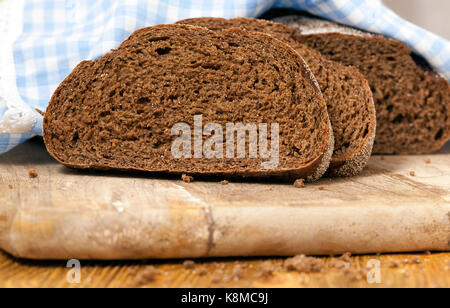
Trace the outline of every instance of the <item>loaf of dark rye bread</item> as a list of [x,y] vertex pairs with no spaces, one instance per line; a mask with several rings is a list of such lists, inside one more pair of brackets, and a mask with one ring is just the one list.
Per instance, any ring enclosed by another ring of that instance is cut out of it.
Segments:
[[300,16],[288,16],[276,20],[298,30],[297,41],[315,49],[331,60],[338,61],[346,65],[352,65],[358,68],[367,78],[371,86],[377,111],[377,134],[373,153],[384,154],[419,154],[435,152],[441,148],[450,138],[450,86],[446,80],[428,68],[424,61],[413,55],[407,45],[391,39],[346,27],[327,21]]
[[[48,151],[61,163],[71,168],[110,170],[130,170],[172,174],[211,175],[225,177],[274,177],[284,179],[304,178],[310,180],[316,180],[324,174],[329,165],[333,149],[334,139],[325,103],[313,75],[301,58],[292,48],[268,35],[236,29],[215,33],[204,28],[185,25],[161,25],[136,31],[116,50],[95,61],[84,61],[65,79],[55,92],[47,109],[44,120],[44,138]],[[202,115],[204,124],[215,123],[225,127],[227,123],[256,123],[279,124],[279,166],[269,170],[260,169],[263,158],[174,158],[171,149],[175,138],[170,131],[175,125],[183,122],[194,128],[194,115]]]
[[328,174],[334,176],[352,176],[361,172],[366,165],[371,155],[376,132],[376,114],[372,94],[367,81],[364,77],[356,68],[348,67],[325,58],[318,52],[294,40],[296,31],[282,24],[250,18],[236,18],[228,20],[220,18],[195,18],[181,21],[177,23],[202,26],[214,31],[218,31],[235,27],[251,31],[256,31],[269,34],[293,47],[305,60],[318,81],[328,107],[328,111],[333,128],[335,140],[335,147]]

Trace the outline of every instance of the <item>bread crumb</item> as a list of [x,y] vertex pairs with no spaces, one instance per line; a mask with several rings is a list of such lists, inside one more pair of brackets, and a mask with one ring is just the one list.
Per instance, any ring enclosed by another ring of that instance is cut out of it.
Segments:
[[225,180],[224,180],[219,183],[222,185],[228,185],[229,183],[229,181]]
[[272,277],[276,269],[274,265],[269,261],[264,261],[259,267],[259,277],[266,278]]
[[[215,271],[215,274],[213,278],[212,277],[212,282],[216,284],[221,283],[226,283],[230,281],[230,278],[227,276],[225,274],[223,269],[219,269]],[[224,264],[220,265],[222,266],[223,265],[224,267]]]
[[353,269],[349,268],[343,271],[344,275],[348,277],[351,282],[356,282],[366,279],[368,271],[364,269]]
[[410,174],[410,176],[414,177],[415,175],[415,171],[411,171]]
[[208,274],[208,270],[204,267],[199,268],[196,272],[196,274],[197,274],[201,277],[206,276]]
[[14,188],[13,185],[10,184],[8,185],[9,189],[13,189]]
[[384,156],[380,156],[380,160],[384,161],[385,159],[385,157]]
[[394,260],[390,260],[388,264],[389,268],[398,268],[400,267],[400,263],[399,262]]
[[317,258],[306,257],[305,255],[299,255],[292,258],[285,260],[284,265],[285,270],[290,271],[295,271],[301,273],[319,273],[324,270],[324,266],[322,260]]
[[241,265],[237,265],[233,268],[232,275],[232,279],[236,281],[241,279],[245,277],[244,276],[245,271],[243,266]]
[[428,255],[432,255],[431,251],[426,251],[425,254]]
[[431,164],[431,160],[430,159],[426,159],[425,162],[427,164]]
[[348,252],[346,253],[344,253],[340,258],[339,256],[338,260],[341,260],[348,263],[351,262],[352,253]]
[[329,263],[329,267],[333,269],[337,269],[340,270],[345,269],[350,267],[350,263],[346,262],[342,260],[336,259],[331,259],[331,261]]
[[160,274],[160,271],[153,266],[146,266],[144,269],[139,272],[134,281],[134,285],[138,286],[142,286],[147,284],[156,280],[156,276]]
[[211,283],[218,284],[220,283],[223,282],[223,276],[221,275],[217,275],[213,277],[211,281],[213,282]]
[[182,178],[182,180],[186,183],[192,183],[194,180],[195,179],[191,176],[189,176],[185,174],[183,174],[181,178]]
[[30,178],[37,178],[38,176],[38,174],[36,170],[32,169],[31,168],[28,172],[29,179]]
[[317,188],[321,191],[325,190],[325,187],[321,186]]
[[421,264],[421,260],[420,257],[416,256],[413,257],[408,259],[405,259],[401,262],[405,265],[420,264]]
[[294,187],[297,188],[304,188],[305,186],[304,179],[299,179],[294,182]]
[[189,269],[195,269],[195,267],[196,265],[194,261],[190,260],[186,260],[183,264],[184,268]]
[[415,264],[421,264],[421,260],[419,256],[416,256],[412,258],[412,262]]

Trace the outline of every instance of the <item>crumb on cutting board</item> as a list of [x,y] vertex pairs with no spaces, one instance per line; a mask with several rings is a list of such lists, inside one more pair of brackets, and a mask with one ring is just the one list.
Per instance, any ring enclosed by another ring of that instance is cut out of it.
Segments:
[[9,189],[13,189],[14,188],[13,185],[10,184],[8,185]]
[[351,260],[352,254],[350,252],[346,252],[348,253],[344,253],[340,258],[339,256],[338,260],[341,260],[345,262],[351,262]]
[[350,267],[350,263],[342,260],[336,259],[332,258],[334,259],[331,259],[328,265],[330,268],[335,269],[342,270],[340,269],[345,269]]
[[138,272],[138,273],[133,283],[136,286],[143,286],[156,280],[157,275],[161,274],[161,273],[158,269],[153,266],[146,266],[145,268]]
[[238,281],[244,278],[245,276],[245,270],[243,266],[238,264],[239,265],[235,265],[233,268],[231,276],[231,279],[235,281]]
[[431,160],[430,159],[426,159],[425,162],[427,164],[431,164]]
[[304,188],[305,186],[305,184],[304,179],[297,179],[294,183],[294,187],[297,188]]
[[29,178],[33,179],[38,177],[38,174],[36,170],[34,169],[30,169],[29,171],[28,169],[28,174]]
[[228,185],[229,183],[229,181],[225,180],[224,180],[219,183],[222,185]]
[[208,270],[204,267],[202,267],[197,269],[196,269],[195,273],[199,275],[201,277],[206,276],[208,274]]
[[258,276],[261,278],[268,278],[273,276],[275,271],[277,270],[276,266],[270,261],[264,261],[258,268]]
[[388,264],[389,268],[395,269],[393,268],[399,268],[401,264],[399,264],[401,263],[395,260],[390,260]]
[[421,257],[415,256],[411,258],[407,258],[403,260],[402,261],[403,264],[406,265],[421,264],[421,259],[419,258]]
[[318,190],[322,191],[325,190],[325,187],[321,186],[317,188],[319,189]]
[[357,282],[366,279],[368,272],[368,270],[366,269],[358,269],[348,268],[344,270],[343,273],[351,282]]
[[195,179],[191,176],[189,176],[185,174],[183,174],[181,178],[185,183],[192,183],[194,180]]
[[322,260],[318,258],[308,257],[305,255],[299,255],[292,258],[285,260],[284,265],[285,270],[290,271],[294,271],[300,273],[319,273],[324,271],[324,266]]
[[195,269],[196,265],[197,264],[193,261],[191,260],[187,260],[185,261],[184,261],[183,265],[185,269]]
[[416,175],[415,172],[416,171],[411,171],[410,174],[410,176],[414,177]]

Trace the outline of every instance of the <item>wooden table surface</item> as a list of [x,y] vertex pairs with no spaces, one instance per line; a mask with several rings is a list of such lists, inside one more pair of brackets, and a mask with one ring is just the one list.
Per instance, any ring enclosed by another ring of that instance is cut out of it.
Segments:
[[[283,258],[211,259],[199,260],[193,268],[182,265],[184,260],[111,262],[88,262],[81,261],[81,280],[79,284],[72,284],[68,282],[67,278],[72,268],[66,268],[66,261],[32,261],[20,260],[0,251],[0,287],[165,287],[315,287],[450,287],[450,253],[428,253],[355,256],[351,258],[348,271],[333,269],[330,265],[331,258],[319,258],[326,265],[322,273],[302,274],[295,272],[289,272],[283,269]],[[365,269],[368,263],[374,260],[379,261],[381,278],[381,284],[369,284],[364,277],[355,278],[352,274],[358,270]],[[272,275],[261,275],[268,266],[275,269]],[[240,268],[239,275],[234,275],[236,268]],[[40,143],[41,141],[35,140],[31,143]]]
[[[279,258],[259,259],[234,259],[206,260],[198,261],[193,269],[183,265],[182,261],[103,262],[81,262],[81,284],[72,284],[67,282],[67,277],[70,269],[66,267],[66,262],[56,262],[28,261],[15,259],[0,252],[0,287],[87,287],[91,288],[104,287],[180,287],[184,288],[233,287],[239,288],[244,287],[269,288],[274,287],[310,288],[315,287],[388,287],[401,288],[405,287],[444,288],[450,287],[450,254],[446,253],[405,255],[406,254],[371,256],[355,256],[351,258],[350,266],[354,269],[365,268],[368,261],[375,259],[381,262],[381,284],[370,284],[364,279],[356,280],[340,271],[328,269],[321,273],[303,274],[283,270],[280,266],[284,259]],[[274,272],[272,276],[267,277],[261,276],[261,266],[269,262],[280,269]],[[159,271],[152,279],[143,279],[141,273],[145,273],[147,268],[153,266]],[[231,276],[236,265],[240,265],[244,269],[241,275],[232,279],[218,279],[224,276]],[[421,263],[404,265],[418,258]],[[326,265],[331,258],[321,258]],[[400,267],[392,268],[393,261]]]

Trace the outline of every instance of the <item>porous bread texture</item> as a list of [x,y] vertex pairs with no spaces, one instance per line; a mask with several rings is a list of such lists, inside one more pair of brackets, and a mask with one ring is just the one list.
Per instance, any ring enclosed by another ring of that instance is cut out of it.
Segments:
[[327,173],[331,176],[352,176],[360,173],[367,164],[371,154],[376,132],[376,118],[373,98],[367,81],[357,69],[352,67],[346,67],[338,63],[326,59],[318,52],[294,40],[295,34],[294,30],[282,24],[250,18],[238,18],[228,19],[207,17],[205,18],[196,18],[183,20],[178,23],[205,27],[213,31],[218,31],[235,27],[247,30],[266,33],[292,46],[303,58],[311,69],[317,80],[326,101],[335,139],[335,147],[331,163]]
[[450,85],[443,77],[433,71],[411,52],[407,45],[389,38],[357,30],[328,21],[300,16],[288,16],[276,20],[299,30],[297,41],[317,50],[329,59],[357,67],[366,77],[371,87],[374,97],[377,114],[377,134],[373,151],[377,154],[423,154],[438,151],[450,138]]
[[[95,61],[84,61],[67,77],[53,94],[44,119],[44,138],[48,151],[61,163],[71,168],[107,170],[142,171],[167,174],[206,175],[225,177],[269,177],[291,180],[302,178],[312,181],[320,178],[329,166],[334,140],[325,103],[308,67],[301,58],[291,47],[265,34],[232,29],[217,33],[198,27],[183,25],[161,25],[136,31],[116,50]],[[233,158],[196,159],[188,158],[175,159],[170,151],[175,137],[171,135],[171,129],[176,123],[185,122],[193,129],[194,115],[203,115],[203,124],[216,123],[225,127],[227,123],[280,123],[280,160],[277,169],[261,170],[261,163],[267,159]]]

